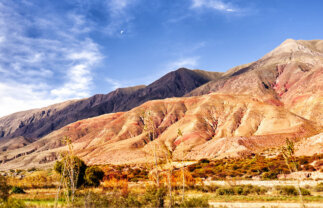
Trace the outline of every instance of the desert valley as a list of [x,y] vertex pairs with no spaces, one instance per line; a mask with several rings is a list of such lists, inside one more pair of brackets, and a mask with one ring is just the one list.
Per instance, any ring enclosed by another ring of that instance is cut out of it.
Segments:
[[203,208],[323,208],[323,0],[72,0],[0,0],[0,208]]

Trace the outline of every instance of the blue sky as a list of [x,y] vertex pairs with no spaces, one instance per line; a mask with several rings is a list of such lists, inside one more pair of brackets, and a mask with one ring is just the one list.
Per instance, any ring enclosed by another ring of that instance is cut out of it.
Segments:
[[99,93],[107,93],[116,88],[150,83],[166,73],[181,67],[214,71],[225,71],[235,66],[257,60],[288,38],[299,39],[323,39],[323,1],[318,0],[153,0],[18,0],[0,0],[0,117],[17,111],[40,107],[70,99],[87,97]]

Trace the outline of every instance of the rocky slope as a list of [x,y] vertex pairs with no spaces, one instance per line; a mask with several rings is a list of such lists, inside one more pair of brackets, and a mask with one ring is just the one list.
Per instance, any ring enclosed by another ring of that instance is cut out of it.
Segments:
[[194,71],[182,68],[167,74],[158,80],[147,86],[139,86],[135,87],[118,89],[106,95],[102,94],[96,95],[86,99],[69,101],[44,108],[20,112],[0,118],[0,151],[12,148],[16,148],[11,145],[14,141],[8,141],[13,139],[20,143],[22,139],[25,145],[40,138],[55,130],[75,121],[100,115],[107,113],[123,111],[129,110],[149,100],[183,96],[185,94],[207,82],[218,77],[218,73],[212,72]]
[[[75,122],[62,128],[27,146],[0,155],[2,163],[0,169],[7,168],[23,168],[42,165],[47,165],[57,158],[59,152],[65,149],[62,137],[67,136],[72,137],[75,153],[81,157],[89,164],[97,164],[112,163],[116,164],[146,162],[152,159],[155,145],[157,145],[157,150],[162,158],[165,150],[170,150],[175,158],[180,158],[184,149],[186,159],[197,159],[205,157],[210,158],[248,154],[284,144],[286,138],[297,139],[314,135],[320,132],[321,128],[314,123],[289,112],[282,107],[271,105],[245,95],[236,96],[228,95],[210,94],[204,96],[185,98],[171,98],[163,100],[150,101],[127,112],[114,113]],[[150,118],[154,121],[155,131],[155,139],[151,141],[144,130],[143,112],[150,112]],[[182,129],[183,138],[177,136],[177,129]]]
[[236,67],[223,74],[222,78],[205,84],[189,93],[185,96],[203,95],[212,92],[232,94],[245,94],[254,96],[268,103],[285,106],[286,109],[303,117],[317,122],[323,126],[323,46],[323,40],[316,40],[308,41],[288,39],[272,51],[257,61],[252,63]]

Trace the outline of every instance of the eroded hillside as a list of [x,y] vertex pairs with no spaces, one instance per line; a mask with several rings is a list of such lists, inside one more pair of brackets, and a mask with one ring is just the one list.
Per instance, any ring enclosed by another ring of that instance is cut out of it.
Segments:
[[[62,140],[63,136],[71,136],[75,152],[89,164],[99,164],[114,163],[112,164],[148,162],[152,159],[152,151],[156,145],[161,158],[165,149],[170,150],[175,158],[179,159],[184,149],[186,159],[196,159],[204,157],[210,158],[228,156],[235,156],[260,151],[266,148],[278,146],[284,144],[286,138],[298,139],[316,134],[322,130],[314,123],[287,111],[283,107],[272,105],[244,95],[239,96],[214,94],[204,95],[204,96],[184,98],[173,98],[162,100],[150,101],[127,112],[114,113],[79,121],[62,128],[29,145],[6,153],[6,160],[3,153],[1,161],[7,160],[2,166],[16,168],[35,166],[39,164],[45,165],[55,160],[59,152],[64,149]],[[142,119],[143,112],[150,112],[150,116],[155,125],[156,140],[151,141],[144,130],[144,123]],[[182,138],[177,136],[178,128],[184,133]]]

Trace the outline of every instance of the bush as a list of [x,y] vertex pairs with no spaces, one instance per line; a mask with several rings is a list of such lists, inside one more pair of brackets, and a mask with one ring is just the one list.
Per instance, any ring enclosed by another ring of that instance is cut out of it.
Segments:
[[301,187],[301,192],[303,196],[310,195],[311,195],[311,193],[308,189],[302,188]]
[[9,192],[10,188],[5,177],[4,176],[0,176],[0,200],[7,201],[7,200],[9,196]]
[[51,174],[51,172],[45,171],[35,171],[23,178],[18,180],[14,177],[10,177],[7,179],[8,183],[11,187],[15,186],[19,187],[23,189],[38,188],[52,188],[56,187],[56,183],[59,179],[58,175],[56,174]]
[[209,160],[205,158],[201,159],[200,158],[199,163],[210,163],[210,160]]
[[90,191],[86,192],[78,197],[77,196],[77,201],[73,204],[75,208],[76,207],[116,207],[120,208],[133,207],[152,207],[151,205],[151,201],[147,200],[142,196],[137,194],[131,194],[124,196],[118,192],[116,191],[111,192],[109,195],[103,195],[98,193],[94,193]]
[[14,199],[15,198],[10,198],[6,201],[1,201],[0,199],[0,208],[25,208],[26,206],[22,200]]
[[33,168],[30,168],[26,171],[30,172],[33,172],[37,170],[35,167],[31,167]]
[[247,185],[238,185],[240,186],[236,186],[224,188],[219,188],[216,190],[216,194],[219,195],[243,195],[256,194],[258,195],[266,193],[269,190],[266,188],[257,186]]
[[[299,195],[298,191],[297,190],[294,186],[276,186],[275,188],[279,193],[280,194],[284,195],[295,196]],[[302,195],[311,195],[310,191],[304,188],[300,188],[301,190]]]
[[18,194],[25,194],[25,192],[22,188],[15,186],[11,188],[11,193]]
[[112,202],[111,199],[101,194],[99,194],[91,192],[86,192],[83,196],[75,198],[77,199],[75,203],[74,204],[75,207],[111,207]]
[[242,195],[255,194],[259,195],[261,194],[265,194],[268,190],[269,189],[265,187],[255,186],[250,185],[241,186],[243,187],[243,190]]
[[302,169],[306,171],[316,171],[316,169],[311,165],[307,164],[305,165],[304,165]]
[[209,207],[208,199],[205,197],[198,197],[194,198],[191,198],[185,199],[183,202],[177,203],[176,202],[174,207],[200,207],[198,208],[203,207],[203,208],[205,207]]
[[100,185],[100,181],[103,179],[104,175],[104,173],[101,168],[94,166],[90,167],[88,167],[85,172],[85,179],[87,184],[91,186],[95,186],[96,187]]
[[276,186],[275,189],[280,193],[278,194],[287,195],[292,195],[297,196],[298,194],[298,193],[295,187],[293,186]]
[[323,192],[323,183],[320,183],[315,186],[315,191],[319,192]]
[[271,171],[267,172],[264,172],[262,175],[262,179],[277,179],[277,177],[278,173],[276,172]]
[[66,178],[70,177],[67,170],[65,168],[64,170],[64,165],[66,165],[69,161],[66,160],[71,159],[74,167],[73,168],[75,173],[78,173],[78,177],[76,181],[77,185],[77,187],[79,187],[84,184],[85,180],[84,181],[85,171],[87,167],[83,160],[75,156],[71,157],[73,158],[67,157],[66,157],[60,161],[57,161],[54,166],[54,170],[58,173],[62,175]]
[[235,193],[233,188],[220,188],[216,190],[216,194],[219,195],[234,195]]
[[210,192],[216,192],[217,189],[220,188],[219,186],[212,184],[208,186],[206,186],[206,187],[209,193]]
[[153,186],[148,186],[147,188],[146,186],[146,191],[144,195],[143,204],[144,204],[148,207],[164,207],[164,202],[166,194],[166,188],[163,186],[159,187]]

